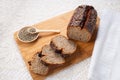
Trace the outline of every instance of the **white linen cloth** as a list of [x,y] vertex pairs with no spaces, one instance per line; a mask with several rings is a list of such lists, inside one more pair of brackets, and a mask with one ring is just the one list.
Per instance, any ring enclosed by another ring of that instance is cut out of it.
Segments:
[[[118,0],[0,0],[0,80],[32,80],[32,79],[28,71],[21,55],[14,40],[13,35],[14,32],[25,26],[31,25],[37,23],[41,21],[46,20],[62,13],[75,9],[78,5],[85,4],[89,4],[94,6],[98,11],[98,12],[102,10],[104,8],[110,8],[115,10],[120,11],[120,1]],[[58,72],[58,74],[54,75],[52,75],[45,80],[88,80],[87,77],[90,62],[90,58],[87,59],[77,64],[70,66],[66,69],[63,71]]]
[[101,14],[100,12],[100,24],[98,32],[97,40],[96,40],[94,49],[91,62],[90,67],[89,76],[89,80],[120,80],[120,13],[119,13],[115,11],[109,10],[103,10]]

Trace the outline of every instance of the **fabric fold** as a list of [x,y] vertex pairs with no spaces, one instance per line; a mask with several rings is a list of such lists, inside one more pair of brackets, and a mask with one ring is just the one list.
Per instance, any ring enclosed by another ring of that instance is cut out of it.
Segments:
[[[115,71],[111,71],[115,68],[113,67],[118,65],[116,64],[117,65],[113,65],[115,62],[115,58],[117,55],[120,55],[116,52],[119,50],[118,46],[119,48],[120,38],[120,13],[114,12],[115,11],[104,10],[100,15],[100,22],[97,38],[96,40],[94,49],[91,61],[90,67],[89,74],[88,73],[89,80],[118,80],[118,79],[114,79],[114,76],[113,79],[111,79],[111,77],[119,73],[115,72],[115,74],[111,74]],[[117,63],[120,59],[120,58],[119,56],[119,60],[116,61]],[[119,79],[119,80],[120,80],[120,76]]]

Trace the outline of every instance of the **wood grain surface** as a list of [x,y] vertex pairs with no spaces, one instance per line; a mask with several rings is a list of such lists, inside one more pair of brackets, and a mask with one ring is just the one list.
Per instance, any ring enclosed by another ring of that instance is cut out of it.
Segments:
[[60,15],[45,21],[32,25],[32,26],[42,30],[46,29],[50,30],[55,29],[62,31],[61,32],[60,34],[46,33],[40,33],[40,34],[39,38],[35,41],[31,43],[26,43],[20,42],[17,38],[17,32],[19,31],[15,32],[14,36],[16,43],[17,44],[22,56],[23,56],[23,58],[31,75],[33,79],[34,80],[44,80],[45,78],[50,76],[51,74],[54,75],[61,70],[65,69],[66,68],[70,65],[72,65],[81,61],[91,56],[92,54],[93,49],[94,47],[94,43],[95,41],[98,28],[97,26],[98,26],[100,20],[98,19],[97,18],[96,29],[93,36],[91,41],[87,43],[80,42],[78,41],[74,41],[76,42],[78,46],[77,50],[73,56],[68,58],[67,62],[64,65],[52,70],[53,71],[46,76],[42,76],[37,74],[35,74],[29,70],[29,68],[28,61],[31,60],[33,55],[37,52],[41,51],[42,46],[46,45],[44,44],[49,44],[49,43],[54,36],[59,35],[63,35],[67,37],[66,34],[66,29],[69,22],[74,11],[69,11],[71,12],[68,12],[64,14]]

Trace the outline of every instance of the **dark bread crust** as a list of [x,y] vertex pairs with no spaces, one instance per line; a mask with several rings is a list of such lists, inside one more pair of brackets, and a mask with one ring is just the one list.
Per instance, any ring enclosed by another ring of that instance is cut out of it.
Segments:
[[[95,29],[97,18],[97,13],[95,9],[91,6],[87,5],[84,5],[80,6],[76,8],[72,17],[69,24],[68,23],[67,32],[68,38],[81,41],[86,42],[88,42],[90,40]],[[75,29],[75,31],[70,30],[74,28],[78,28],[79,29]],[[83,37],[83,35],[81,34],[86,34],[84,35],[86,37]]]
[[91,9],[93,10],[89,11],[87,19],[85,24],[84,27],[92,34],[95,29],[96,24],[97,20],[97,13],[95,9]]
[[81,5],[83,6],[78,6],[78,8],[76,8],[74,13],[68,26],[78,26],[82,28],[83,28],[87,18],[87,15],[89,11],[95,9],[91,6]]

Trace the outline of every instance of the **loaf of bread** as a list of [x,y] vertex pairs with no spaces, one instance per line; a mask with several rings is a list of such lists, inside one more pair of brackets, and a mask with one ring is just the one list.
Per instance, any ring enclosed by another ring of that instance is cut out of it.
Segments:
[[96,25],[97,17],[97,13],[95,9],[94,8],[94,7],[87,5],[80,5],[82,6],[78,6],[75,10],[73,15],[68,25],[67,30],[67,34],[68,38],[75,40],[82,41],[82,42],[86,42],[90,41],[91,38],[95,29]]
[[51,66],[55,67],[56,66],[62,66],[65,62],[65,57],[62,56],[68,54],[66,55],[70,55],[73,54],[76,50],[77,46],[73,41],[69,40],[65,37],[61,35],[58,36],[54,37],[51,41],[49,45],[45,45],[43,46],[41,51],[38,53],[36,53],[31,61],[29,61],[30,69],[31,71],[37,74],[44,75],[46,75],[50,70]]

